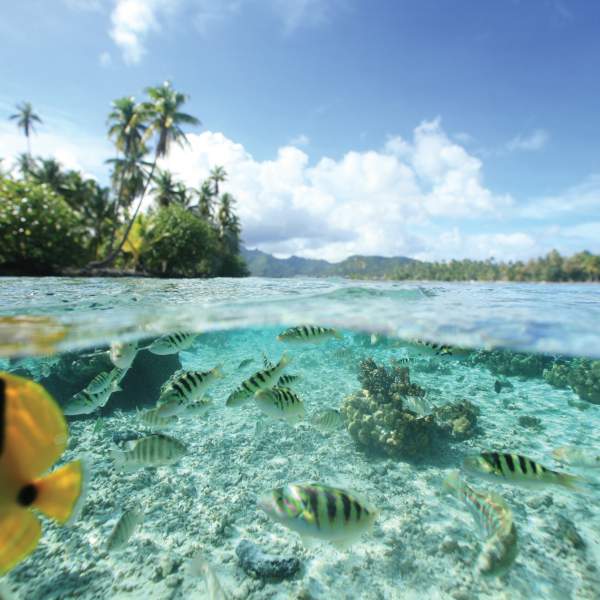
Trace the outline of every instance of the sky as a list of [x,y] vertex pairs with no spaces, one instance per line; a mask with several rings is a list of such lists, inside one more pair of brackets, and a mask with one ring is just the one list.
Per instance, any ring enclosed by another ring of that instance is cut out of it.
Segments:
[[142,100],[145,87],[168,81],[190,97],[184,109],[202,120],[202,126],[189,130],[187,148],[174,147],[163,163],[190,187],[198,187],[213,166],[224,165],[229,177],[222,189],[235,195],[246,245],[282,256],[294,255],[338,261],[352,254],[403,255],[425,260],[460,258],[515,260],[539,256],[554,248],[567,255],[584,249],[600,253],[600,3],[583,0],[93,0],[24,0],[4,3],[0,25],[0,153],[4,167],[26,148],[24,138],[8,118],[17,102],[28,99],[44,121],[32,139],[33,154],[52,157],[105,183],[109,180],[106,160],[116,153],[106,133],[106,118],[113,99],[131,95]]

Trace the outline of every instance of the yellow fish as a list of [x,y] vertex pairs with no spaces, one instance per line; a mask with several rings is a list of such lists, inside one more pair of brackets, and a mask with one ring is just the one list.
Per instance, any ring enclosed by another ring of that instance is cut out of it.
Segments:
[[83,461],[78,459],[48,473],[48,471],[66,450],[68,439],[68,430],[66,421],[59,407],[47,392],[39,385],[27,379],[0,372],[0,575],[5,574],[28,556],[36,548],[43,529],[36,511],[63,524],[75,517],[82,502],[85,476]]

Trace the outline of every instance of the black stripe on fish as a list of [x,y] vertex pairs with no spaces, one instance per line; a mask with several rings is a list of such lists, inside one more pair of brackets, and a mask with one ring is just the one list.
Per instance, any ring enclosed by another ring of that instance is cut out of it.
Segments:
[[504,454],[504,457],[507,465],[511,472],[515,473],[515,464],[513,458],[511,454]]
[[7,405],[6,390],[6,383],[4,379],[0,378],[0,455],[2,454],[4,446],[5,434],[7,425],[6,422]]
[[192,386],[187,377],[183,376],[179,381],[180,385],[186,389],[188,393],[192,393]]
[[362,505],[361,507],[360,503],[355,500],[353,502],[355,508],[356,516],[356,520],[358,523],[361,519],[362,509]]
[[345,523],[349,523],[351,516],[351,502],[347,495],[343,493],[342,492],[341,497],[343,505],[344,515],[344,519]]
[[537,467],[538,467],[537,463],[530,459],[528,459],[531,469],[532,474],[536,475],[539,474],[538,471]]
[[306,491],[310,505],[311,512],[313,513],[315,519],[315,523],[318,529],[320,529],[319,507],[318,502],[318,497],[319,495],[317,490],[311,487],[307,487]]
[[334,523],[337,513],[337,500],[336,495],[329,491],[326,491],[325,493],[327,504],[327,513],[330,524]]
[[498,453],[495,452],[491,453],[483,453],[482,456],[487,463],[493,466],[496,471],[502,472],[502,467]]
[[27,484],[21,488],[18,494],[17,498],[17,502],[20,506],[25,507],[31,506],[36,499],[38,495],[38,490],[34,484]]
[[521,470],[523,474],[527,474],[528,473],[527,466],[527,462],[525,458],[523,456],[519,455],[518,458]]

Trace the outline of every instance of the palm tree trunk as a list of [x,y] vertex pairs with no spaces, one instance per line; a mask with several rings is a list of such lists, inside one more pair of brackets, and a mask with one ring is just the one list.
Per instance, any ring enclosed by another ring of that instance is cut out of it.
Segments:
[[26,137],[27,143],[27,147],[28,155],[30,162],[32,157],[31,154],[31,148],[30,137],[27,133]]
[[154,174],[158,157],[156,154],[153,164],[136,208],[128,224],[125,232],[119,244],[104,260],[90,263],[88,267],[104,267],[109,266],[114,262],[126,241],[140,209],[142,203]]

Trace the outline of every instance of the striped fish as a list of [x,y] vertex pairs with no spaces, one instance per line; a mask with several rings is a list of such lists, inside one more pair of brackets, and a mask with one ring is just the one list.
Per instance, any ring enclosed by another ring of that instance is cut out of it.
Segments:
[[295,327],[289,328],[278,335],[276,340],[290,342],[317,342],[332,338],[342,339],[342,336],[336,329],[311,325],[302,325]]
[[120,382],[124,377],[127,372],[127,369],[115,368],[110,371],[105,371],[96,375],[85,388],[89,393],[100,393],[104,392],[112,386],[114,381]]
[[262,353],[263,365],[264,369],[269,369],[273,367],[274,365],[270,360],[266,354],[265,352]]
[[193,403],[201,399],[207,386],[216,379],[223,377],[220,366],[218,366],[208,371],[182,371],[177,373],[164,387],[158,402],[157,406],[160,416],[165,417],[178,414],[188,405]]
[[262,412],[268,416],[279,419],[283,419],[291,423],[295,423],[303,418],[305,414],[304,402],[290,389],[282,387],[275,387],[271,389],[263,389],[256,392],[255,397],[256,403]]
[[138,418],[143,424],[152,429],[160,429],[168,427],[174,424],[177,420],[177,416],[172,416],[164,417],[159,414],[159,409],[154,408],[138,412]]
[[117,381],[113,381],[109,388],[99,393],[92,393],[85,389],[73,396],[66,404],[63,409],[64,414],[70,416],[86,414],[90,414],[102,407],[105,406],[113,392],[121,390]]
[[179,417],[195,417],[204,415],[210,409],[213,404],[212,398],[205,394],[202,398],[185,406],[184,410],[180,413]]
[[116,469],[133,470],[137,468],[150,467],[173,464],[178,461],[181,457],[187,453],[187,447],[180,441],[164,434],[155,434],[136,440],[132,448],[124,452],[116,449],[112,451],[112,457],[114,461]]
[[292,484],[272,490],[259,499],[258,505],[273,519],[304,537],[312,537],[331,542],[340,549],[344,549],[371,528],[378,515],[378,511],[364,504],[351,493],[341,489],[317,483],[305,484]]
[[287,387],[299,380],[302,376],[295,374],[284,374],[279,377],[277,383],[277,387]]
[[170,334],[162,336],[152,342],[147,348],[151,352],[158,355],[166,355],[175,354],[183,350],[189,349],[195,341],[197,334],[182,332],[175,332]]
[[471,473],[494,482],[508,483],[530,488],[543,488],[549,485],[555,485],[577,490],[580,479],[575,476],[551,470],[540,464],[524,456],[510,453],[485,452],[478,455],[466,457],[463,463],[464,468]]
[[338,409],[323,409],[313,414],[310,420],[312,425],[317,429],[323,433],[325,433],[337,430],[343,427],[344,423],[344,419]]
[[142,523],[144,517],[140,510],[127,510],[122,515],[116,524],[107,541],[107,550],[110,552],[123,547],[133,534],[138,525]]
[[230,395],[227,399],[226,405],[230,407],[236,407],[240,406],[253,397],[255,393],[262,389],[266,389],[274,386],[280,376],[282,371],[292,359],[284,352],[278,364],[263,370],[256,373],[246,380],[235,390]]
[[128,370],[137,354],[138,349],[137,342],[125,343],[117,343],[112,343],[109,352],[109,356],[111,361],[115,367]]
[[506,572],[514,562],[517,554],[517,534],[511,510],[499,495],[485,490],[477,490],[470,487],[460,479],[458,473],[454,472],[447,477],[443,484],[443,490],[464,503],[478,524],[485,539],[477,561],[477,569],[482,575],[491,576],[499,576]]

